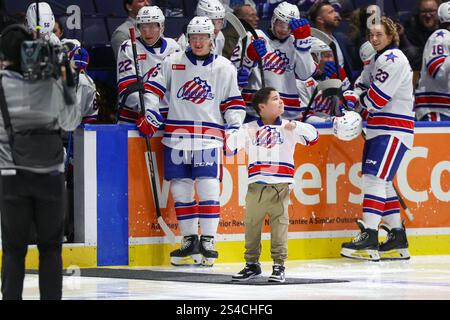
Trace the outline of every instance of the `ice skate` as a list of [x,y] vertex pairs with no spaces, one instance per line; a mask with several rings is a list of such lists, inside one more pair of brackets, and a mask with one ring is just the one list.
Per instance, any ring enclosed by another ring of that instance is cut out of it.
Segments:
[[406,260],[410,259],[410,255],[408,249],[408,244],[405,229],[403,224],[403,228],[391,228],[385,224],[381,224],[380,228],[384,229],[387,233],[387,238],[379,246],[379,254],[381,260]]
[[201,263],[202,257],[199,250],[199,240],[197,235],[183,236],[181,247],[179,249],[175,250],[170,253],[171,260],[171,264],[175,266],[181,266],[198,265]]
[[349,258],[361,260],[377,261],[381,260],[378,251],[378,230],[370,229],[366,227],[363,221],[359,220],[358,219],[357,223],[361,231],[357,237],[350,242],[342,243],[341,256]]
[[200,238],[200,252],[202,256],[202,259],[201,264],[204,266],[213,266],[213,265],[215,261],[218,257],[218,253],[215,249],[214,245],[215,241],[213,236],[203,236],[203,234]]

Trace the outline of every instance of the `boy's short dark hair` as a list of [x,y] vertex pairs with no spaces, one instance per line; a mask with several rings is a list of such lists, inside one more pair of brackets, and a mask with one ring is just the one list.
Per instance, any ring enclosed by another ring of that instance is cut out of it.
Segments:
[[257,91],[254,95],[252,99],[252,105],[258,115],[260,115],[260,111],[259,106],[260,103],[267,103],[269,97],[271,92],[276,91],[276,89],[272,87],[266,87]]

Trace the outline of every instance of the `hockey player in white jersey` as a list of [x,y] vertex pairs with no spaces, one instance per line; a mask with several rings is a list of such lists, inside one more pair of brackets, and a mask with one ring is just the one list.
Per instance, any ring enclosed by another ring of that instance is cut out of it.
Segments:
[[98,93],[94,81],[86,72],[86,70],[89,64],[89,55],[86,49],[82,47],[80,42],[76,39],[63,39],[60,43],[68,48],[69,52],[68,56],[71,61],[74,68],[78,75],[77,94],[77,104],[81,106],[82,123],[96,123],[98,116],[98,110],[97,99]]
[[[137,88],[136,74],[133,57],[131,40],[124,41],[120,47],[117,60],[117,71],[119,102],[118,122],[125,123],[135,123],[139,112],[139,97],[138,90],[143,90],[148,91],[148,82],[153,73],[158,70],[163,59],[172,53],[180,50],[178,44],[172,39],[163,37],[165,17],[160,8],[156,6],[145,6],[140,9],[136,18],[137,26],[141,35],[137,38],[136,45],[138,61],[144,88]],[[160,112],[164,117],[167,113],[167,101],[163,101],[160,107]],[[144,95],[145,99],[148,96]]]
[[[214,25],[214,29],[215,37],[214,44],[215,48],[214,50],[215,54],[222,55],[222,51],[225,43],[225,38],[221,30],[224,27],[225,9],[222,3],[218,0],[199,0],[196,11],[196,16],[204,16],[209,17],[212,21]],[[188,47],[188,40],[185,34],[181,34],[177,41],[183,51]]]
[[[142,134],[151,135],[162,125],[163,120],[158,111],[158,103],[165,96],[169,97],[169,109],[164,128],[164,167],[165,179],[171,181],[170,189],[175,203],[175,210],[183,240],[181,248],[170,253],[172,265],[197,264],[212,265],[218,256],[214,246],[220,213],[220,205],[219,201],[222,166],[223,141],[225,133],[225,124],[230,130],[240,128],[245,116],[245,106],[237,84],[237,73],[230,61],[221,56],[213,54],[214,40],[214,25],[208,17],[194,17],[186,28],[190,47],[185,51],[172,54],[163,61],[160,70],[154,73],[149,82],[149,91],[155,94],[147,94],[146,113],[140,117],[136,123]],[[195,184],[199,201],[195,200]],[[200,240],[198,229],[200,223]]]
[[[55,24],[55,18],[51,8],[49,4],[45,2],[39,2],[39,19],[37,17],[36,2],[32,2],[29,6],[26,13],[26,25],[29,31],[33,33],[34,37],[36,38],[38,29],[39,31],[39,37],[44,39],[48,41],[52,44],[59,44],[60,42],[57,36],[53,32]],[[38,20],[39,20],[39,27],[38,24]]]
[[[315,91],[318,85],[319,81],[330,79],[338,79],[342,81],[342,90],[348,90],[350,87],[350,82],[347,77],[344,69],[340,66],[339,75],[336,71],[336,68],[332,51],[329,46],[319,39],[312,37],[311,52],[314,60],[319,66],[318,70],[314,76],[304,81],[297,79],[296,82],[302,106],[307,106]],[[300,117],[301,121],[305,115],[305,122],[328,122],[332,121],[333,117],[342,115],[343,107],[342,102],[338,96],[324,97],[321,92],[317,92],[314,98],[314,102],[310,106],[309,110],[305,110],[306,116],[303,112]]]
[[[405,229],[400,217],[400,206],[392,181],[406,151],[412,148],[413,144],[414,125],[412,71],[406,56],[398,48],[399,40],[395,25],[389,18],[381,17],[379,24],[370,27],[369,39],[372,45],[377,52],[372,58],[370,63],[364,68],[359,81],[356,85],[355,92],[359,97],[359,102],[368,116],[366,141],[364,146],[362,166],[363,219],[358,221],[361,232],[355,239],[342,245],[341,255],[351,258],[371,260],[376,261],[380,259],[409,259],[408,245]],[[387,239],[379,245],[378,241],[378,227],[388,229]],[[382,219],[385,224],[379,225]]]
[[242,89],[242,94],[247,106],[247,122],[256,119],[257,115],[251,106],[252,95],[262,87],[261,74],[257,63],[261,60],[266,85],[274,88],[278,91],[285,104],[283,118],[292,119],[298,119],[302,113],[302,109],[296,84],[296,79],[305,80],[311,77],[318,68],[310,53],[311,39],[311,28],[308,20],[301,17],[297,6],[282,1],[275,9],[271,21],[271,26],[267,33],[256,29],[259,38],[248,42],[241,66],[242,41],[239,42],[233,53],[231,60],[238,70],[239,84]]
[[444,2],[439,6],[438,13],[440,24],[440,28],[434,32],[428,39],[423,52],[423,62],[419,81],[415,93],[415,111],[417,120],[434,121],[450,121],[450,2]]

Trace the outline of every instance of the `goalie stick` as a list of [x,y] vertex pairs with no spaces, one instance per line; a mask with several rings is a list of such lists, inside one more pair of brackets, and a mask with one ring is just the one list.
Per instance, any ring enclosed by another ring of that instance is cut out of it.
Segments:
[[[259,39],[258,35],[253,27],[249,23],[242,19],[237,18],[234,14],[227,12],[225,15],[225,19],[233,26],[238,33],[241,39],[246,39],[247,35],[246,31],[250,32],[254,39]],[[262,88],[265,88],[265,80],[262,60],[261,58],[258,62],[258,67],[261,74],[261,78]],[[241,55],[241,60],[240,64],[242,65],[244,54]],[[245,49],[243,45],[242,51],[243,53]],[[241,42],[244,43],[244,41]]]
[[[322,41],[329,46],[332,50],[333,54],[335,58],[335,63],[337,70],[339,70],[339,65],[337,61],[337,51],[335,43],[333,41],[328,35],[321,31],[315,28],[311,28],[311,34],[312,36],[317,38]],[[411,221],[415,220],[413,215],[410,211],[398,189],[394,183],[393,185],[394,191],[395,191],[399,200],[400,204],[409,220]],[[343,97],[343,102],[346,109],[348,110],[349,109],[344,98]],[[363,139],[366,140],[365,132],[363,131],[362,132]],[[338,72],[339,75],[339,71],[336,72]]]
[[[171,243],[175,243],[175,236],[166,223],[163,219],[161,213],[157,191],[156,177],[155,174],[150,140],[147,135],[145,137],[147,150],[144,154],[147,167],[148,174],[150,179],[155,207],[157,218],[158,223]],[[137,56],[136,41],[135,32],[134,28],[129,28],[129,31],[131,40],[133,56],[136,73],[136,79],[138,84],[142,87],[142,80],[140,74]],[[145,108],[143,94],[141,90],[139,90],[139,100],[141,112],[145,117]]]

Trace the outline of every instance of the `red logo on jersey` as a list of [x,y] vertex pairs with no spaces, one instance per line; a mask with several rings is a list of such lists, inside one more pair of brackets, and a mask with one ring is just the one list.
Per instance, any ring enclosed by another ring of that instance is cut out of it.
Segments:
[[290,66],[290,61],[286,54],[278,49],[274,50],[276,51],[270,52],[269,52],[264,56],[263,60],[264,70],[272,71],[273,72],[280,75],[285,73],[287,71],[292,71],[294,67]]
[[206,80],[203,80],[199,77],[195,77],[194,79],[187,82],[179,89],[177,94],[177,98],[184,100],[190,101],[196,104],[200,104],[207,100],[214,100],[214,95],[211,91],[211,87]]
[[138,60],[146,60],[147,58],[147,54],[143,53],[145,54],[138,54]]
[[314,84],[314,80],[310,80],[306,82],[306,86],[309,87],[313,86]]
[[186,66],[183,64],[172,64],[172,70],[185,70]]

